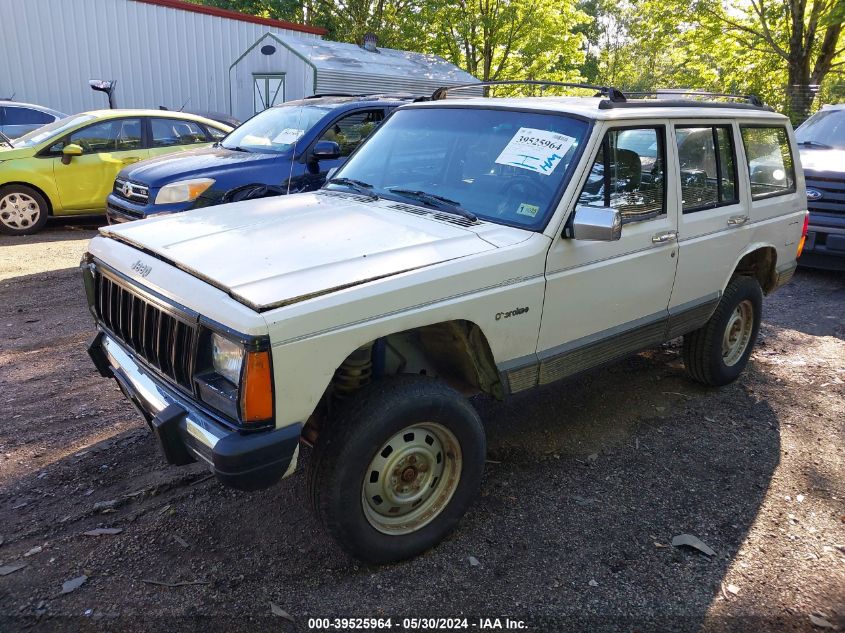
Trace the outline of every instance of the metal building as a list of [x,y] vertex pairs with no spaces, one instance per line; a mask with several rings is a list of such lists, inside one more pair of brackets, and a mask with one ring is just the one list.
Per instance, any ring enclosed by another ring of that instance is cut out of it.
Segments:
[[256,17],[176,0],[0,0],[0,99],[14,95],[15,100],[33,102],[68,113],[107,107],[105,96],[87,87],[90,79],[117,80],[115,95],[117,107],[168,108],[223,112],[243,120],[268,106],[320,92],[429,92],[439,85],[474,82],[474,78],[439,57],[414,53],[324,41],[319,28]]

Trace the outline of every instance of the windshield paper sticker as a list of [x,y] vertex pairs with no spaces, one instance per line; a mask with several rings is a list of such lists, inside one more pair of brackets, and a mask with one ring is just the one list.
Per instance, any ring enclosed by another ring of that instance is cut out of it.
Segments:
[[495,161],[497,164],[513,166],[546,175],[550,175],[575,142],[575,138],[549,131],[523,127],[519,129]]
[[293,128],[285,128],[271,141],[275,144],[294,144],[306,131]]
[[521,203],[518,208],[516,212],[519,215],[524,215],[532,218],[536,217],[539,211],[539,207],[538,206],[525,203]]

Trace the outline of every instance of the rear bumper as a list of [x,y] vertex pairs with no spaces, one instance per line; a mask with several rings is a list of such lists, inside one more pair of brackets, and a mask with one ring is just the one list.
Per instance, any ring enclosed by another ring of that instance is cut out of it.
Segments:
[[296,466],[301,425],[295,424],[281,429],[243,433],[225,426],[200,409],[182,394],[160,382],[113,339],[101,331],[89,347],[89,355],[102,376],[115,378],[122,392],[133,404],[151,428],[167,461],[174,465],[183,465],[199,460],[206,463],[221,483],[242,490],[254,490],[268,487],[292,472]]
[[838,214],[830,214],[811,211],[810,216],[807,236],[802,254],[798,262],[800,266],[833,270],[845,270],[845,216]]

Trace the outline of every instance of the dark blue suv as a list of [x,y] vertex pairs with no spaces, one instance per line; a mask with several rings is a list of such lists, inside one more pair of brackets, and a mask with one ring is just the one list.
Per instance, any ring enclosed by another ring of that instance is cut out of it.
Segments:
[[238,193],[265,186],[278,193],[291,193],[316,190],[323,185],[328,171],[341,165],[347,158],[393,109],[415,98],[411,96],[393,97],[374,95],[370,96],[316,96],[270,108],[251,118],[213,146],[138,162],[121,170],[107,199],[108,222],[124,222],[162,213],[171,213],[238,200]]

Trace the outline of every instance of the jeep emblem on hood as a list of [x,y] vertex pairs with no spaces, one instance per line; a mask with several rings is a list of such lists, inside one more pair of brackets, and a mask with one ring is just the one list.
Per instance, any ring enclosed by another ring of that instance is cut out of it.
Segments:
[[137,260],[136,262],[132,264],[131,269],[137,273],[142,277],[147,277],[152,269],[150,265],[144,264],[141,260]]

